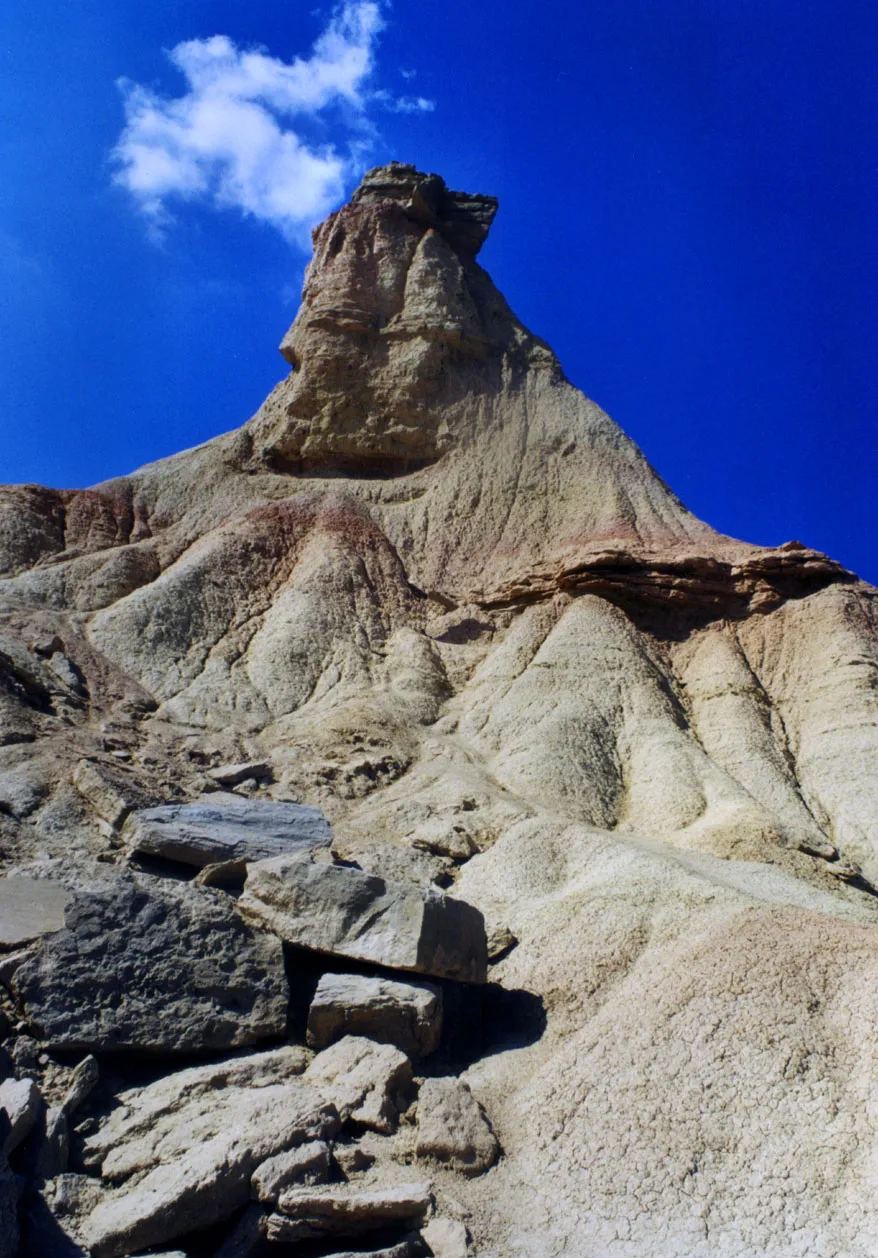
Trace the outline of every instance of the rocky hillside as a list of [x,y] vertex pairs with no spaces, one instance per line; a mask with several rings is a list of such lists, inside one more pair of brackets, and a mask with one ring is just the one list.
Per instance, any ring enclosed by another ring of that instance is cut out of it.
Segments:
[[300,312],[280,347],[292,370],[242,429],[88,491],[0,488],[0,1108],[0,1256],[167,1254],[221,1258],[368,1254],[394,1258],[872,1258],[878,1224],[872,1193],[878,1126],[878,604],[875,590],[799,541],[766,550],[720,535],[689,513],[618,426],[568,382],[549,347],[521,325],[476,259],[498,207],[492,197],[451,192],[438,177],[396,164],[368,173],[352,201],[317,229]]

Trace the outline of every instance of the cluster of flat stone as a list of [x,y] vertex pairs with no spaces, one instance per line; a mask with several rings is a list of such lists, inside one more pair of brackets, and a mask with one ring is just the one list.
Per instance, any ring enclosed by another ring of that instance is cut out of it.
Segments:
[[[330,825],[316,809],[225,795],[133,813],[120,832],[128,855],[190,867],[189,881],[129,866],[82,890],[28,877],[0,880],[0,974],[17,1021],[1,1063],[0,1229],[16,1230],[16,1199],[23,1191],[24,1254],[50,1253],[61,1236],[65,1254],[109,1258],[145,1253],[218,1228],[217,1258],[250,1258],[277,1245],[308,1245],[308,1254],[369,1254],[408,1258],[467,1254],[467,1232],[463,1220],[438,1216],[432,1183],[411,1168],[442,1167],[471,1176],[489,1169],[500,1151],[489,1121],[464,1080],[452,1075],[415,1079],[415,1066],[436,1051],[442,1038],[444,983],[486,981],[487,944],[483,917],[474,907],[431,888],[381,879],[332,858]],[[234,1054],[219,1062],[189,1066],[137,1087],[96,1086],[103,1054]],[[306,1043],[249,1051],[258,1041],[286,1037],[290,1002],[314,985],[314,953],[330,957],[335,968],[320,974],[307,1011]],[[220,890],[210,880],[244,883],[239,895]],[[0,1240],[0,1258],[15,1258],[15,1241]],[[85,1054],[75,1068],[59,1064],[68,1055]],[[338,972],[345,958],[358,964],[353,972]]]

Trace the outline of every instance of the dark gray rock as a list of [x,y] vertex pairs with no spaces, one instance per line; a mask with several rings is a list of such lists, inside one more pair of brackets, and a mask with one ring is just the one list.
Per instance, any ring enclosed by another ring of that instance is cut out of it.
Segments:
[[50,1107],[43,1112],[38,1123],[38,1130],[32,1135],[31,1140],[36,1136],[31,1175],[38,1181],[52,1179],[67,1171],[70,1145],[67,1117],[63,1109],[58,1107]]
[[12,986],[32,1028],[54,1047],[97,1051],[119,1049],[193,1051],[241,1046],[285,1032],[288,996],[281,943],[272,936],[251,929],[234,912],[230,900],[219,892],[173,882],[156,883],[128,876],[94,892],[76,894],[67,910],[67,928],[44,940],[37,955],[17,970]]
[[10,1168],[6,1156],[1,1150],[9,1137],[10,1127],[9,1121],[5,1113],[0,1113],[0,1258],[15,1258],[18,1247],[19,1236],[18,1213],[19,1183]]
[[255,1204],[246,1208],[214,1254],[212,1258],[252,1258],[264,1249],[265,1214],[261,1206]]
[[320,810],[294,803],[240,799],[224,795],[222,800],[160,806],[133,813],[126,822],[123,833],[127,852],[157,856],[198,867],[240,860],[256,861],[309,849],[329,847],[333,834],[328,821]]
[[308,1015],[307,1040],[310,1047],[324,1048],[346,1035],[364,1036],[382,1043],[393,1044],[413,1059],[427,1056],[438,1047],[442,1024],[442,993],[435,987],[425,982],[403,982],[377,976],[327,973],[321,977]]
[[296,857],[280,857],[251,864],[238,911],[256,925],[272,930],[283,939],[314,950],[365,961],[391,968],[479,983],[487,981],[487,949],[484,918],[475,907],[434,890],[407,883],[387,881],[354,868],[313,859],[312,852]]

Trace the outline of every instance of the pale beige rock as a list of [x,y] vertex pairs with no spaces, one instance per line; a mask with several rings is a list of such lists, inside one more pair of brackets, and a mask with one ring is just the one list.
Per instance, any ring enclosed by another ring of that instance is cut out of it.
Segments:
[[316,1184],[324,1182],[328,1178],[330,1167],[330,1150],[326,1142],[312,1141],[271,1157],[257,1167],[252,1176],[251,1194],[261,1202],[275,1202],[282,1190],[298,1184]]
[[5,1111],[10,1125],[2,1150],[7,1155],[15,1150],[27,1136],[34,1126],[42,1106],[42,1101],[39,1089],[32,1079],[26,1077],[19,1080],[11,1078],[0,1083],[0,1110]]
[[422,889],[407,883],[386,881],[348,866],[328,863],[309,854],[279,857],[250,864],[244,892],[238,903],[238,912],[256,927],[271,930],[287,941],[321,951],[398,969],[473,982],[485,982],[487,961],[484,921],[478,909],[433,889]]
[[0,947],[13,948],[62,929],[65,921],[65,908],[71,897],[65,887],[54,881],[21,877],[0,878]]
[[442,999],[440,989],[425,983],[405,983],[377,976],[326,973],[321,977],[308,1013],[307,1040],[310,1047],[323,1048],[345,1035],[365,1036],[379,1042],[393,1044],[412,1059],[427,1056],[438,1047],[442,1026]]
[[278,1214],[270,1217],[267,1226],[267,1236],[270,1241],[295,1240],[324,1235],[356,1235],[400,1222],[419,1223],[432,1206],[429,1183],[414,1182],[383,1189],[366,1190],[349,1184],[330,1185],[316,1189],[302,1188],[287,1190],[278,1200]]
[[499,1145],[483,1110],[465,1082],[453,1077],[427,1078],[421,1085],[418,1098],[415,1155],[420,1158],[432,1158],[447,1164],[466,1175],[479,1175],[491,1167],[499,1155]]
[[379,1044],[365,1038],[349,1035],[315,1056],[304,1076],[337,1110],[343,1120],[352,1119],[363,1126],[382,1133],[389,1133],[395,1129],[399,1113],[398,1099],[409,1087],[412,1081],[412,1067],[406,1055],[389,1044]]
[[421,1235],[434,1258],[467,1258],[469,1251],[467,1231],[465,1224],[458,1220],[437,1217],[431,1218],[421,1230]]
[[291,1077],[301,1068],[301,1055],[295,1050],[279,1050],[211,1067],[195,1068],[118,1097],[120,1104],[95,1136],[85,1141],[88,1161],[99,1161],[105,1179],[131,1177],[131,1181],[93,1209],[80,1226],[81,1233],[97,1258],[110,1258],[170,1241],[189,1231],[209,1226],[230,1216],[249,1199],[251,1179],[256,1169],[270,1158],[294,1146],[333,1133],[339,1117],[316,1090]]
[[77,766],[73,776],[73,782],[79,792],[93,807],[99,816],[115,829],[121,827],[132,808],[138,806],[139,801],[124,789],[97,765],[86,760],[81,760]]
[[252,761],[229,765],[224,765],[208,770],[207,776],[219,785],[233,787],[249,779],[262,780],[272,777],[272,771],[270,762],[264,761]]

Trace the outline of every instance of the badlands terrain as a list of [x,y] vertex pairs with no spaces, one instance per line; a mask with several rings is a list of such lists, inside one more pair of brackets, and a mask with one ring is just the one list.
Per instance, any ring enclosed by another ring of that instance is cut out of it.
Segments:
[[87,490],[0,488],[0,1148],[0,1256],[171,1254],[223,1258],[380,1254],[388,1258],[874,1258],[878,1253],[878,653],[877,591],[797,540],[770,550],[722,536],[690,514],[618,426],[567,381],[550,348],[521,325],[476,259],[498,207],[492,197],[450,192],[439,178],[396,164],[369,172],[349,203],[317,229],[300,312],[280,347],[291,371],[246,424],[201,446]]

